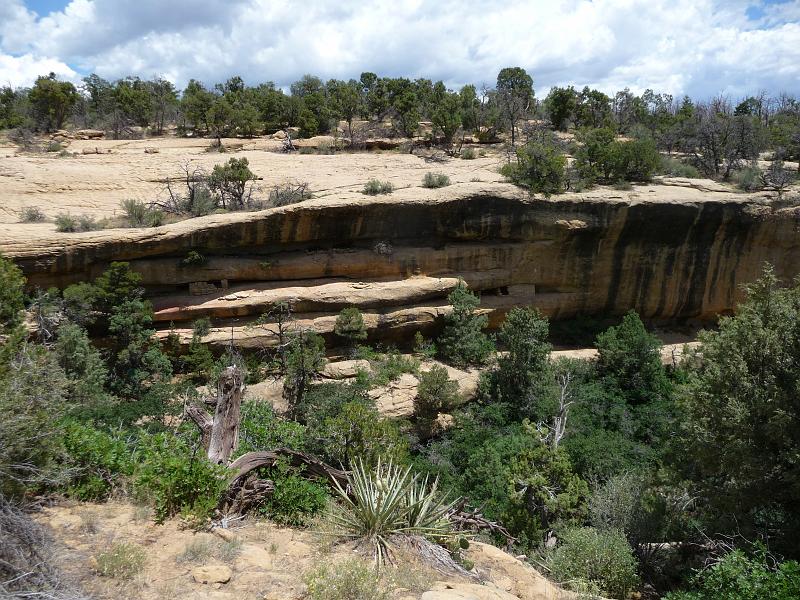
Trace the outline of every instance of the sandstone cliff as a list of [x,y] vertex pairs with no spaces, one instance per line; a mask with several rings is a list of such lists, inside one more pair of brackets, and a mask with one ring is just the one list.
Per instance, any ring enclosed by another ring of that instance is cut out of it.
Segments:
[[[605,189],[536,200],[509,184],[465,183],[438,190],[408,188],[382,198],[348,196],[310,200],[296,205],[259,212],[209,216],[151,229],[111,230],[81,234],[55,234],[0,240],[0,251],[20,264],[32,286],[62,286],[97,276],[112,260],[127,260],[142,276],[163,328],[173,322],[180,332],[197,316],[211,316],[222,329],[212,333],[208,341],[221,343],[232,336],[255,343],[270,343],[270,328],[250,329],[247,323],[279,301],[290,301],[303,321],[329,334],[337,311],[349,304],[360,306],[372,331],[395,337],[432,324],[447,310],[446,296],[460,277],[482,294],[482,304],[496,321],[511,305],[534,305],[553,318],[622,313],[632,308],[647,318],[658,320],[689,319],[710,320],[733,309],[740,298],[740,285],[754,280],[766,260],[775,265],[778,275],[788,280],[800,273],[800,208],[773,209],[762,198],[668,181],[666,185],[636,187],[632,193]],[[192,262],[185,259],[191,250],[201,255]]]

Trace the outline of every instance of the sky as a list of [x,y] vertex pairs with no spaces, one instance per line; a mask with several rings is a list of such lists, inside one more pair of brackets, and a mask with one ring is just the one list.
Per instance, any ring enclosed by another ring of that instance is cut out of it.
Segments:
[[442,80],[454,89],[465,83],[493,85],[498,71],[505,66],[522,66],[531,74],[539,97],[553,85],[588,85],[609,93],[628,87],[637,93],[647,89],[704,99],[720,93],[737,98],[762,91],[800,94],[800,0],[0,0],[0,85],[30,86],[37,76],[51,72],[76,83],[92,72],[111,80],[129,75],[167,77],[181,89],[191,77],[212,84],[240,74],[249,85],[269,80],[284,88],[307,72],[326,78],[356,78],[365,70],[383,75]]

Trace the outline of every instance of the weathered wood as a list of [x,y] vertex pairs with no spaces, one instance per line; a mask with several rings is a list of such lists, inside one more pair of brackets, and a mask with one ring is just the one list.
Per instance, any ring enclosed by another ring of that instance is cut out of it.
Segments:
[[222,465],[227,465],[232,454],[238,446],[238,437],[241,415],[241,406],[244,390],[243,374],[237,366],[230,366],[225,369],[219,380],[217,394],[217,403],[212,426],[208,449],[208,457],[211,462]]
[[304,474],[325,480],[332,484],[334,480],[345,489],[348,484],[347,473],[343,471],[330,466],[315,456],[287,448],[280,448],[270,451],[258,451],[247,453],[236,460],[228,466],[234,473],[234,481],[239,479],[256,469],[263,467],[273,467],[280,459],[286,459],[291,466],[305,468]]

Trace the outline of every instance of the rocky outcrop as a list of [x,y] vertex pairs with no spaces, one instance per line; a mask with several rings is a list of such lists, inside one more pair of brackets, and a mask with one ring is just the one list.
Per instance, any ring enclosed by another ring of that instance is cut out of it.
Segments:
[[[741,285],[756,278],[767,260],[775,265],[778,275],[787,280],[800,273],[800,208],[772,209],[762,196],[740,195],[707,185],[703,190],[684,180],[664,180],[668,185],[642,186],[629,193],[605,189],[536,200],[509,184],[462,183],[438,190],[402,189],[387,197],[327,197],[260,212],[208,216],[150,229],[112,230],[79,234],[58,234],[0,242],[0,252],[12,257],[24,270],[32,286],[61,286],[95,277],[113,260],[127,260],[142,276],[163,329],[172,321],[180,334],[188,334],[187,320],[210,315],[221,328],[212,332],[209,341],[237,340],[256,346],[275,337],[269,326],[254,329],[249,322],[280,300],[292,302],[300,321],[330,335],[337,310],[352,303],[360,307],[373,334],[399,339],[435,322],[447,309],[446,297],[459,277],[482,294],[482,304],[496,324],[510,306],[534,305],[553,318],[623,313],[632,308],[652,320],[710,320],[733,309],[741,296]],[[205,284],[203,296],[189,295],[189,284]],[[203,260],[184,261],[189,250],[198,253]]]

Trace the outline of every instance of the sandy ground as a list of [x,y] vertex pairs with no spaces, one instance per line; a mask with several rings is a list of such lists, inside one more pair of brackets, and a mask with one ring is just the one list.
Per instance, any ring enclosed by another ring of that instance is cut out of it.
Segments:
[[[18,223],[20,210],[25,207],[39,207],[49,219],[62,212],[91,215],[97,218],[112,217],[120,213],[120,201],[129,198],[151,201],[164,195],[164,180],[180,176],[182,165],[187,161],[209,170],[231,157],[248,158],[251,170],[261,179],[257,184],[264,196],[272,186],[288,182],[307,182],[316,198],[333,195],[358,194],[366,181],[372,178],[389,181],[398,189],[419,186],[427,171],[444,172],[455,182],[503,180],[497,171],[500,158],[496,155],[467,160],[448,159],[444,162],[432,162],[418,156],[392,151],[322,155],[279,152],[280,142],[267,137],[248,140],[222,140],[229,144],[243,144],[242,151],[219,154],[205,151],[211,140],[166,137],[131,141],[97,140],[75,140],[67,147],[71,155],[62,157],[55,153],[32,154],[21,152],[7,141],[0,141],[0,224]],[[96,147],[111,154],[82,154],[83,149]],[[32,227],[52,229],[52,224],[39,224]],[[145,153],[145,148],[157,148],[159,153]]]

